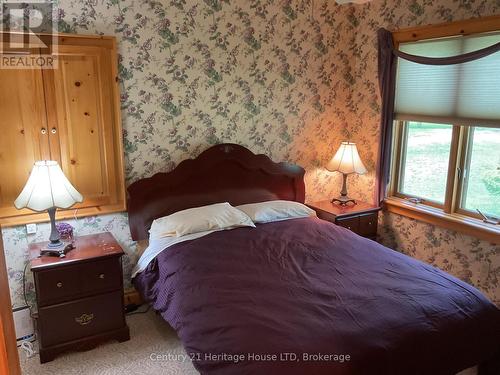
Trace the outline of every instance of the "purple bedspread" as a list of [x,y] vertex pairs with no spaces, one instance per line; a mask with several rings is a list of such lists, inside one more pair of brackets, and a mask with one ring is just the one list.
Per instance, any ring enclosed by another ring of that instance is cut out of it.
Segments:
[[175,245],[161,253],[133,282],[141,293],[176,331],[198,370],[203,374],[265,375],[376,374],[453,374],[463,369],[494,358],[500,349],[500,311],[475,288],[438,269],[361,237],[343,228],[315,218],[307,218],[278,222],[214,233],[204,237]]

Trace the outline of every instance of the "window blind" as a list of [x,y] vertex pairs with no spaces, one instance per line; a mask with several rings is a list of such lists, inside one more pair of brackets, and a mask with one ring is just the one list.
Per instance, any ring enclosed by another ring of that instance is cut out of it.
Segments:
[[[472,125],[500,127],[500,51],[485,57],[466,63],[451,65],[425,65],[399,58],[396,83],[395,112],[395,118],[401,120],[418,120],[432,122],[440,122],[464,125]],[[475,35],[467,37],[463,36],[400,44],[399,49],[406,53],[419,56],[432,57],[447,57],[465,54],[493,45],[500,42],[500,33]]]

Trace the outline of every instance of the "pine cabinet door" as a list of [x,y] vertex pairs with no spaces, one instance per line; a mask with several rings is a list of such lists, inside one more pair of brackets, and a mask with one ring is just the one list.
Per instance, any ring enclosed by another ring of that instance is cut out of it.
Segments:
[[99,47],[61,45],[58,50],[58,69],[44,72],[49,78],[45,82],[54,82],[53,91],[49,87],[48,91],[53,93],[55,105],[50,107],[56,109],[57,129],[51,133],[51,138],[58,138],[52,143],[60,145],[60,149],[51,148],[55,159],[59,159],[62,168],[68,178],[84,198],[83,207],[107,205],[115,203],[118,188],[117,179],[116,150],[113,127],[116,122],[114,111],[113,77],[111,73],[111,61],[109,50]]
[[[25,185],[35,161],[43,159],[50,159],[50,156],[42,74],[41,70],[13,69],[0,69],[0,213],[0,217],[5,216],[17,215],[21,212],[14,207],[13,203]],[[26,209],[22,211],[33,212]]]
[[[38,160],[57,160],[70,181],[83,196],[84,201],[67,210],[57,210],[56,219],[61,219],[125,211],[125,199],[122,134],[120,108],[116,41],[114,37],[100,36],[59,34],[52,53],[57,61],[55,69],[0,69],[0,223],[5,226],[47,221],[47,213],[36,213],[28,209],[18,210],[12,204],[25,185],[34,162]],[[35,56],[40,50],[23,51]]]

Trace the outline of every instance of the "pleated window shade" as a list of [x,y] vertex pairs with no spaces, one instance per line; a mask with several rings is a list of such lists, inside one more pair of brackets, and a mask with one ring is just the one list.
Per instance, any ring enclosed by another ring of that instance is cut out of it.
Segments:
[[[402,58],[398,58],[395,105],[395,118],[401,120],[417,120],[431,122],[438,122],[463,125],[474,125],[500,127],[500,51],[471,62],[453,65],[427,65],[411,62]],[[487,47],[500,42],[500,33],[475,35],[468,37],[455,37],[400,44],[399,49],[409,54],[430,57],[447,57],[460,55]]]

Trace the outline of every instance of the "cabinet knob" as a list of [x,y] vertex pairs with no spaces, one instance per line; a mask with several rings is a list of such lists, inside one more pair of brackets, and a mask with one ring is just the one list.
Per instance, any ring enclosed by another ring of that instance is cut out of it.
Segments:
[[43,135],[47,134],[47,132],[46,128],[41,128],[41,134],[43,134]]
[[99,278],[102,279],[106,278],[105,277],[105,275],[106,274],[103,273],[99,274]]
[[55,285],[59,288],[61,288],[63,286],[62,282],[59,282]]
[[51,130],[52,135],[53,134],[56,134],[57,132],[57,130],[54,126]]

